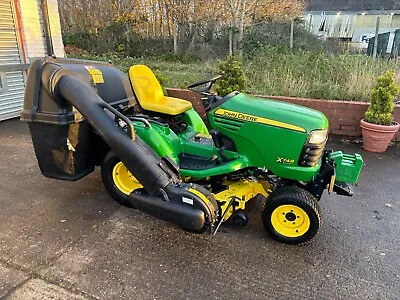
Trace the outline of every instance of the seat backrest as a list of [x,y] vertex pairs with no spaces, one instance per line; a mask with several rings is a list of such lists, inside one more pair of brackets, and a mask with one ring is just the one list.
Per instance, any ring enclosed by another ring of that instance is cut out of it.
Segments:
[[129,70],[129,75],[132,86],[135,93],[138,101],[141,106],[146,106],[146,103],[151,102],[159,102],[164,96],[162,87],[152,71],[145,65],[134,65]]

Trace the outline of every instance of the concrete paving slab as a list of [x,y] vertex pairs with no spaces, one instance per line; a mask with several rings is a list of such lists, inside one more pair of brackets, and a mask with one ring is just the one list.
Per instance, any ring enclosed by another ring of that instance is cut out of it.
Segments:
[[0,173],[2,177],[0,181],[0,201],[1,205],[0,214],[0,260],[10,261],[27,269],[46,264],[57,256],[69,246],[84,235],[90,233],[92,228],[105,221],[112,212],[119,208],[105,193],[100,178],[95,174],[87,177],[77,185],[73,183],[48,179],[41,175],[27,128],[27,125],[15,120],[0,123]]
[[11,300],[27,300],[25,299],[34,300],[66,300],[64,299],[73,300],[82,300],[91,299],[81,295],[68,291],[57,285],[51,284],[39,279],[32,279],[25,284],[13,293],[8,299]]
[[2,266],[4,265],[0,264],[0,299],[1,299],[9,293],[11,293],[18,285],[22,283],[28,278],[27,274],[19,270],[16,270],[10,267]]

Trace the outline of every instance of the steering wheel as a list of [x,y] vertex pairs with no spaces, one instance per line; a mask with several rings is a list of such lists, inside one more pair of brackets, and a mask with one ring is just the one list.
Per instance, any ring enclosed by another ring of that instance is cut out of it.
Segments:
[[[209,95],[212,87],[215,83],[215,82],[223,76],[219,75],[215,77],[214,78],[197,82],[186,87],[189,89],[195,92],[205,95]],[[204,88],[198,89],[193,89],[196,87],[204,85],[207,84]]]

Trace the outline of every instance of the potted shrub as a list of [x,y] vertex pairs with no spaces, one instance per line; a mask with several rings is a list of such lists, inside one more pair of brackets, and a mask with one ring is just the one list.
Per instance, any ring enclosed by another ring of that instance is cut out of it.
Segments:
[[361,124],[363,139],[363,143],[364,149],[373,152],[384,152],[393,138],[395,134],[399,129],[399,123],[393,121],[394,100],[400,91],[399,87],[394,82],[395,75],[392,71],[388,71],[377,79],[377,85],[372,89],[370,106],[365,114],[365,118],[361,120]]

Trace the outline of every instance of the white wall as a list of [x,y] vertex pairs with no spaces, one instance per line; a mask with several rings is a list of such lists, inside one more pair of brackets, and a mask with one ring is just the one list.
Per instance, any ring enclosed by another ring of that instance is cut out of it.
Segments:
[[[47,54],[46,43],[44,32],[44,28],[43,17],[40,8],[41,0],[19,0],[22,27],[24,42],[28,62],[30,62],[32,58],[45,56]],[[61,29],[57,0],[48,0],[48,7],[53,44],[55,55],[59,57],[64,57],[65,54],[62,40]]]

